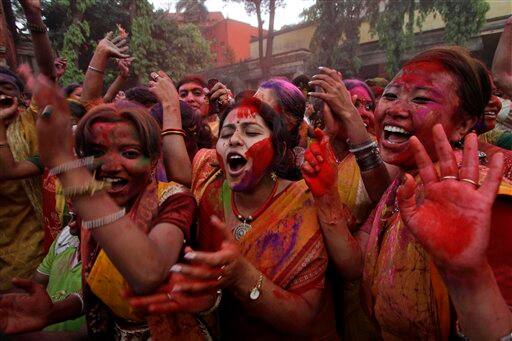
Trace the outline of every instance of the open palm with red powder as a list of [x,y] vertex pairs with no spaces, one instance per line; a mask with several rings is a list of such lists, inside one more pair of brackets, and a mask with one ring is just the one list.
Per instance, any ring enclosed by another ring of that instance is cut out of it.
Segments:
[[406,175],[405,182],[398,191],[398,202],[402,219],[405,224],[430,255],[441,271],[456,275],[476,271],[486,264],[486,252],[489,241],[492,208],[501,179],[503,166],[503,156],[498,153],[492,158],[487,176],[481,186],[477,185],[479,178],[478,144],[476,135],[472,133],[465,138],[462,165],[459,170],[453,149],[447,139],[442,126],[438,124],[433,129],[433,136],[439,165],[440,175],[437,171],[421,142],[414,136],[409,140],[414,152],[416,163],[423,185],[422,191],[416,191],[416,183],[410,174]]

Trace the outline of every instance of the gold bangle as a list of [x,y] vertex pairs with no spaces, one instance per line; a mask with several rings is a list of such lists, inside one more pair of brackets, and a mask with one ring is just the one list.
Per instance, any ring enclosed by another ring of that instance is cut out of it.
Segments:
[[85,185],[66,187],[61,190],[61,194],[65,197],[71,199],[78,196],[83,196],[87,195],[92,196],[96,193],[103,190],[110,188],[110,184],[106,182],[102,182],[94,180]]
[[169,128],[171,129],[166,129],[161,132],[161,136],[164,137],[168,135],[180,135],[184,137],[186,136],[185,130],[181,129]]
[[93,71],[95,71],[101,74],[104,74],[105,72],[105,71],[94,67],[90,65],[89,64],[88,69],[89,69]]

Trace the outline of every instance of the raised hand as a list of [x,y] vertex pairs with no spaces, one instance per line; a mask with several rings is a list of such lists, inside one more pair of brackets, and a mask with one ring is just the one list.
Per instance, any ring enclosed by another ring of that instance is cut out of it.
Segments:
[[129,76],[130,72],[131,64],[133,60],[133,57],[129,58],[123,59],[117,59],[116,62],[119,72],[119,76],[126,78]]
[[158,98],[159,102],[163,104],[167,103],[177,105],[179,108],[179,98],[177,90],[171,78],[163,71],[156,72],[152,72],[150,76],[152,80],[148,84],[149,90]]
[[24,77],[29,79],[28,84],[33,93],[33,97],[43,111],[36,122],[36,127],[38,139],[40,157],[43,164],[50,168],[54,167],[75,158],[73,150],[74,144],[72,130],[71,117],[67,103],[59,88],[46,77],[41,74],[35,79],[30,75]]
[[501,179],[503,167],[503,154],[496,153],[491,160],[488,174],[481,186],[479,180],[478,144],[476,135],[472,133],[466,136],[463,154],[462,165],[459,170],[454,152],[448,141],[441,125],[437,124],[433,129],[433,137],[440,170],[439,174],[421,142],[414,136],[409,139],[413,149],[417,167],[424,187],[418,195],[416,189],[417,185],[411,175],[407,174],[405,182],[398,191],[398,202],[401,216],[405,224],[429,254],[440,271],[457,276],[466,274],[474,275],[487,265],[486,252],[489,241],[492,208]]
[[313,78],[309,85],[318,86],[325,92],[313,92],[309,93],[310,96],[322,99],[330,108],[336,117],[343,120],[351,118],[353,113],[357,113],[357,110],[354,105],[350,94],[342,81],[341,74],[335,70],[323,67],[319,67],[321,73],[313,76]]
[[127,39],[120,36],[113,37],[113,32],[108,32],[107,34],[98,44],[96,51],[106,54],[109,57],[111,57],[123,59],[131,57],[125,53],[130,48],[126,45],[127,43]]
[[223,84],[221,82],[217,82],[212,88],[209,92],[210,101],[218,101],[220,109],[220,111],[224,109],[234,101],[231,91]]
[[13,279],[12,282],[15,286],[26,291],[28,293],[16,293],[0,295],[0,332],[8,334],[28,332],[39,330],[47,326],[49,322],[48,317],[53,307],[53,303],[47,293],[45,288],[41,285],[25,279]]
[[331,193],[334,191],[337,193],[337,170],[336,159],[329,142],[329,138],[320,129],[316,129],[314,133],[317,141],[312,143],[306,151],[304,155],[304,163],[301,168],[303,176],[314,197],[318,198]]
[[67,66],[67,61],[65,58],[57,57],[54,62],[55,71],[56,77],[56,81],[58,81],[64,74],[66,70]]

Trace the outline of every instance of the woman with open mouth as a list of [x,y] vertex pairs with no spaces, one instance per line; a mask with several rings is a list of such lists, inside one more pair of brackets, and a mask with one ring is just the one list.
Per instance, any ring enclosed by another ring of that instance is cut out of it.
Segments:
[[[156,183],[155,169],[161,150],[160,130],[157,123],[143,107],[124,101],[93,107],[80,121],[73,141],[69,109],[58,88],[43,77],[39,77],[35,85],[34,96],[51,114],[39,118],[37,128],[41,160],[62,183],[62,194],[70,201],[82,220],[81,249],[83,268],[83,297],[81,309],[85,312],[89,336],[113,339],[124,339],[128,337],[161,339],[170,335],[205,338],[204,330],[194,316],[184,314],[178,318],[159,315],[148,315],[132,309],[124,295],[127,290],[137,294],[147,294],[167,280],[171,266],[176,263],[184,247],[184,241],[190,240],[190,229],[197,207],[192,194],[182,186],[172,183]],[[33,304],[44,310],[38,315],[29,304],[22,305],[28,314],[24,327],[32,326],[35,330],[57,321],[52,319],[65,319],[70,311],[76,311],[77,299],[45,305]],[[215,298],[212,294],[204,300],[195,301],[194,309],[205,310],[214,303]],[[13,318],[25,314],[25,310],[7,315]],[[176,327],[177,320],[188,327],[180,329]]]
[[[285,139],[286,129],[283,119],[267,104],[254,97],[248,97],[229,108],[221,118],[221,128],[216,150],[200,150],[194,160],[193,190],[200,207],[198,240],[209,252],[187,249],[184,258],[189,262],[175,265],[171,270],[187,277],[191,281],[174,288],[174,292],[189,295],[223,289],[219,319],[222,339],[278,340],[285,339],[336,339],[330,282],[326,278],[327,258],[315,202],[316,196],[325,186],[314,176],[308,178],[308,185],[303,181],[294,182],[281,178],[286,150]],[[358,277],[361,269],[361,255],[357,244],[350,234],[347,226],[351,217],[346,206],[340,204],[336,217],[328,217],[344,228],[347,239],[346,247],[342,250],[347,258],[344,270],[347,276]],[[144,299],[158,309],[165,309],[166,303],[155,299]]]
[[[366,305],[376,321],[384,339],[445,339],[456,334],[472,339],[509,339],[512,328],[512,316],[509,308],[512,303],[512,261],[510,224],[512,185],[502,178],[503,155],[498,153],[488,160],[478,158],[477,136],[470,131],[484,111],[491,94],[491,88],[485,67],[461,47],[448,47],[428,50],[415,57],[404,66],[386,88],[376,108],[375,115],[380,150],[384,161],[400,167],[401,175],[390,186],[360,234],[365,261],[363,276],[363,289]],[[464,139],[464,150],[452,147]]]

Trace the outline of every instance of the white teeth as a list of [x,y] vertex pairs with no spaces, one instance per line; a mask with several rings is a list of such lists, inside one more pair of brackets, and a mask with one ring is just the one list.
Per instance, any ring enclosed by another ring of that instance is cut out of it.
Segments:
[[242,156],[238,155],[231,155],[230,154],[229,159],[233,160],[238,159],[244,159]]
[[124,179],[118,178],[114,178],[106,177],[102,179],[104,180],[103,181],[110,183],[113,183],[122,181]]
[[395,126],[387,125],[385,126],[384,127],[384,131],[391,132],[406,134],[411,134],[402,128]]

